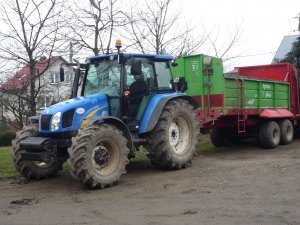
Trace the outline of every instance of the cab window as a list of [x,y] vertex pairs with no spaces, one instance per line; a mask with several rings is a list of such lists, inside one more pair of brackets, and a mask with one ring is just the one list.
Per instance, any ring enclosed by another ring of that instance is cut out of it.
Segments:
[[169,65],[167,62],[154,62],[155,69],[157,78],[158,88],[161,90],[168,90],[172,89],[172,78]]

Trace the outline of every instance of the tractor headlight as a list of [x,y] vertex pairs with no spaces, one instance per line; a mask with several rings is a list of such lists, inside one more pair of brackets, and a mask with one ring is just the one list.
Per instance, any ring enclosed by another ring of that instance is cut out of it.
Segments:
[[61,112],[57,112],[53,117],[51,124],[51,131],[53,131],[58,130],[60,126]]

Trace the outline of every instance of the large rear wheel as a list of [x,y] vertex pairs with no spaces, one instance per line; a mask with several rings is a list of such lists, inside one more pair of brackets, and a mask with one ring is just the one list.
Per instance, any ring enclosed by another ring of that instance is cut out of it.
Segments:
[[57,174],[58,171],[62,169],[62,167],[63,161],[49,163],[37,161],[33,161],[25,160],[21,158],[21,152],[24,150],[20,148],[20,142],[26,138],[30,137],[34,137],[38,135],[38,125],[29,125],[31,126],[27,126],[22,130],[18,132],[17,133],[16,138],[13,140],[12,145],[12,149],[11,156],[12,154],[13,163],[17,171],[23,176],[29,179],[41,179],[51,177]]
[[155,127],[152,132],[148,135],[147,140],[148,143],[146,147],[149,152],[148,157],[151,159],[152,163],[163,169],[179,169],[184,168],[191,164],[192,160],[195,155],[195,151],[199,129],[198,122],[194,113],[193,108],[186,100],[179,99],[177,100],[173,100],[166,104]]
[[285,145],[290,144],[293,140],[294,133],[294,129],[292,124],[290,120],[286,119],[282,119],[284,120],[279,121],[280,133],[280,144]]
[[271,149],[275,148],[279,145],[281,134],[279,124],[274,121],[267,121],[260,126],[259,131],[258,139],[260,144],[263,148]]
[[225,128],[213,128],[210,135],[211,140],[212,144],[216,147],[225,147],[229,145],[230,144],[230,140],[228,136]]
[[70,168],[70,172],[72,176],[84,184],[91,188],[102,188],[116,184],[120,179],[121,175],[126,173],[125,168],[129,161],[128,158],[129,150],[127,147],[127,142],[122,133],[122,132],[112,125],[105,124],[103,125],[93,125],[79,131],[78,135],[72,139],[72,145],[68,150],[70,157],[68,161]]

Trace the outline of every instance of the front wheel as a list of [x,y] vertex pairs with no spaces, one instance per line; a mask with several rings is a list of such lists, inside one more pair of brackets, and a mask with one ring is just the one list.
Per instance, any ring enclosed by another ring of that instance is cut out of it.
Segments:
[[198,122],[194,113],[193,108],[186,100],[180,99],[174,100],[166,104],[154,129],[147,137],[147,148],[149,152],[148,156],[151,160],[152,163],[163,169],[179,169],[184,168],[191,164],[191,162],[195,154],[195,151],[199,129]]
[[63,169],[62,168],[63,161],[61,161],[50,163],[35,161],[31,161],[22,159],[21,154],[22,151],[24,150],[20,148],[20,142],[26,138],[30,137],[34,137],[38,135],[38,126],[36,125],[29,125],[31,126],[27,126],[22,130],[18,132],[17,133],[16,138],[13,140],[12,145],[12,149],[11,156],[12,154],[13,163],[17,171],[23,176],[29,179],[42,179],[46,178],[51,177],[57,174],[59,170]]
[[129,161],[128,158],[129,150],[127,147],[127,142],[122,133],[122,132],[112,125],[105,124],[103,125],[93,125],[79,131],[78,135],[72,139],[72,145],[68,150],[70,157],[68,161],[70,168],[70,172],[73,177],[89,187],[90,188],[102,188],[114,185],[120,180],[121,175],[126,173],[125,168]]

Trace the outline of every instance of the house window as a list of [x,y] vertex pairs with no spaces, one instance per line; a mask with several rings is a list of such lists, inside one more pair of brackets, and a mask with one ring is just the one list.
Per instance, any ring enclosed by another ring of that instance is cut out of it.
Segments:
[[65,82],[66,84],[70,84],[71,82],[71,74],[65,74]]
[[42,96],[38,97],[38,107],[41,109],[45,108],[49,106],[50,106],[50,100],[51,100],[50,96]]
[[59,82],[60,81],[59,77],[60,79],[59,72],[50,72],[50,82],[51,84],[55,84]]

